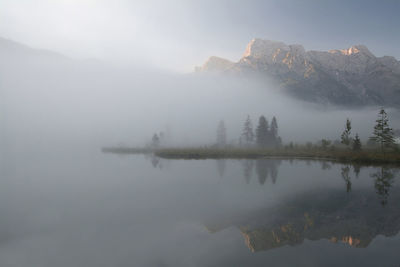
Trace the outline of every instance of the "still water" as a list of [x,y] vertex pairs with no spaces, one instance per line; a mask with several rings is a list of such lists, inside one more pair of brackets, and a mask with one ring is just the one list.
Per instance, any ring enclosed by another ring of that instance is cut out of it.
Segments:
[[353,166],[316,161],[264,159],[256,160],[166,160],[140,155],[124,155],[105,154],[98,151],[83,151],[74,153],[32,154],[12,158],[2,165],[0,187],[0,266],[36,267],[107,266],[400,266],[400,181],[397,169],[391,168]]

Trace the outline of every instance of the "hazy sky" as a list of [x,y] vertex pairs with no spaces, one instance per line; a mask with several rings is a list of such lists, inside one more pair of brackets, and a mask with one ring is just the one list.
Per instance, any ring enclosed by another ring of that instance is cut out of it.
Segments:
[[121,60],[126,62],[180,71],[191,71],[195,65],[200,65],[212,54],[238,61],[243,52],[247,43],[254,37],[303,44],[307,50],[313,49],[324,50],[349,47],[354,44],[366,44],[377,56],[392,55],[400,59],[400,1],[388,0],[377,1],[361,0],[357,1],[277,0],[268,1],[250,0],[243,1],[223,0],[201,0],[196,1],[182,0],[167,1],[163,0],[132,1],[118,0],[109,1],[97,0],[0,0],[0,36],[24,43],[37,48],[44,48],[58,51],[70,56],[80,58],[93,57],[103,59]]

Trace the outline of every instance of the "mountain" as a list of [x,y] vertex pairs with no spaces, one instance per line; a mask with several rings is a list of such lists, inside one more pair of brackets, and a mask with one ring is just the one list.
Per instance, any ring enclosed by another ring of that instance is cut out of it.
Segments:
[[0,57],[2,58],[2,62],[9,64],[16,63],[20,63],[19,60],[25,64],[34,63],[49,63],[62,61],[66,61],[69,59],[63,55],[49,50],[39,49],[35,49],[30,47],[8,39],[0,37]]
[[323,103],[330,103],[347,106],[362,105],[383,105],[400,107],[400,62],[391,56],[378,57],[374,56],[365,45],[357,45],[341,50],[319,51],[306,51],[302,45],[288,45],[282,42],[258,39],[253,39],[247,46],[242,58],[236,63],[219,57],[212,57],[200,67],[196,67],[196,72],[214,72],[235,75],[249,76],[253,75],[274,80],[278,83],[279,87],[296,97],[307,101]]

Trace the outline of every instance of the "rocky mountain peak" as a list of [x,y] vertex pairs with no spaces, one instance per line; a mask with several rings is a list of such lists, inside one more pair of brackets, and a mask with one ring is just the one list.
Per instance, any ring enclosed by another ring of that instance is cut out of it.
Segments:
[[211,56],[202,66],[198,67],[195,68],[195,71],[198,72],[204,71],[213,72],[217,72],[224,71],[234,66],[234,62],[232,62],[226,59],[219,57],[215,56]]
[[339,54],[347,56],[358,54],[362,54],[366,55],[370,57],[374,57],[374,56],[365,45],[356,45],[352,46],[347,49],[334,50],[330,50],[329,53],[335,54]]
[[282,42],[255,38],[249,42],[241,59],[237,63],[217,57],[212,57],[201,67],[196,68],[196,70],[246,75],[253,73],[274,79],[291,94],[303,99],[316,102],[328,102],[345,105],[364,105],[373,104],[393,106],[400,106],[400,62],[393,57],[375,57],[365,45],[355,45],[348,48],[326,51],[305,51],[304,47],[298,44],[288,45]]
[[267,40],[260,39],[256,38],[256,39],[251,40],[249,44],[247,46],[244,55],[243,53],[243,57],[250,57],[257,58],[268,57],[272,55],[276,50],[286,51],[290,49],[287,45],[282,42]]

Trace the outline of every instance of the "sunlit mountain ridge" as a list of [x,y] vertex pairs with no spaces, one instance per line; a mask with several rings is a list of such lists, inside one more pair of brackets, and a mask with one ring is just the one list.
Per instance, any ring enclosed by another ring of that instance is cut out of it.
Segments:
[[243,55],[237,63],[221,58],[213,56],[200,67],[196,67],[196,72],[215,72],[234,75],[255,75],[275,80],[279,83],[281,88],[296,97],[310,102],[329,103],[346,106],[381,105],[396,107],[400,107],[400,62],[393,57],[389,56],[377,57],[364,45],[356,45],[347,49],[324,51],[306,51],[302,45],[288,45],[282,42],[259,39],[253,39],[247,46]]

